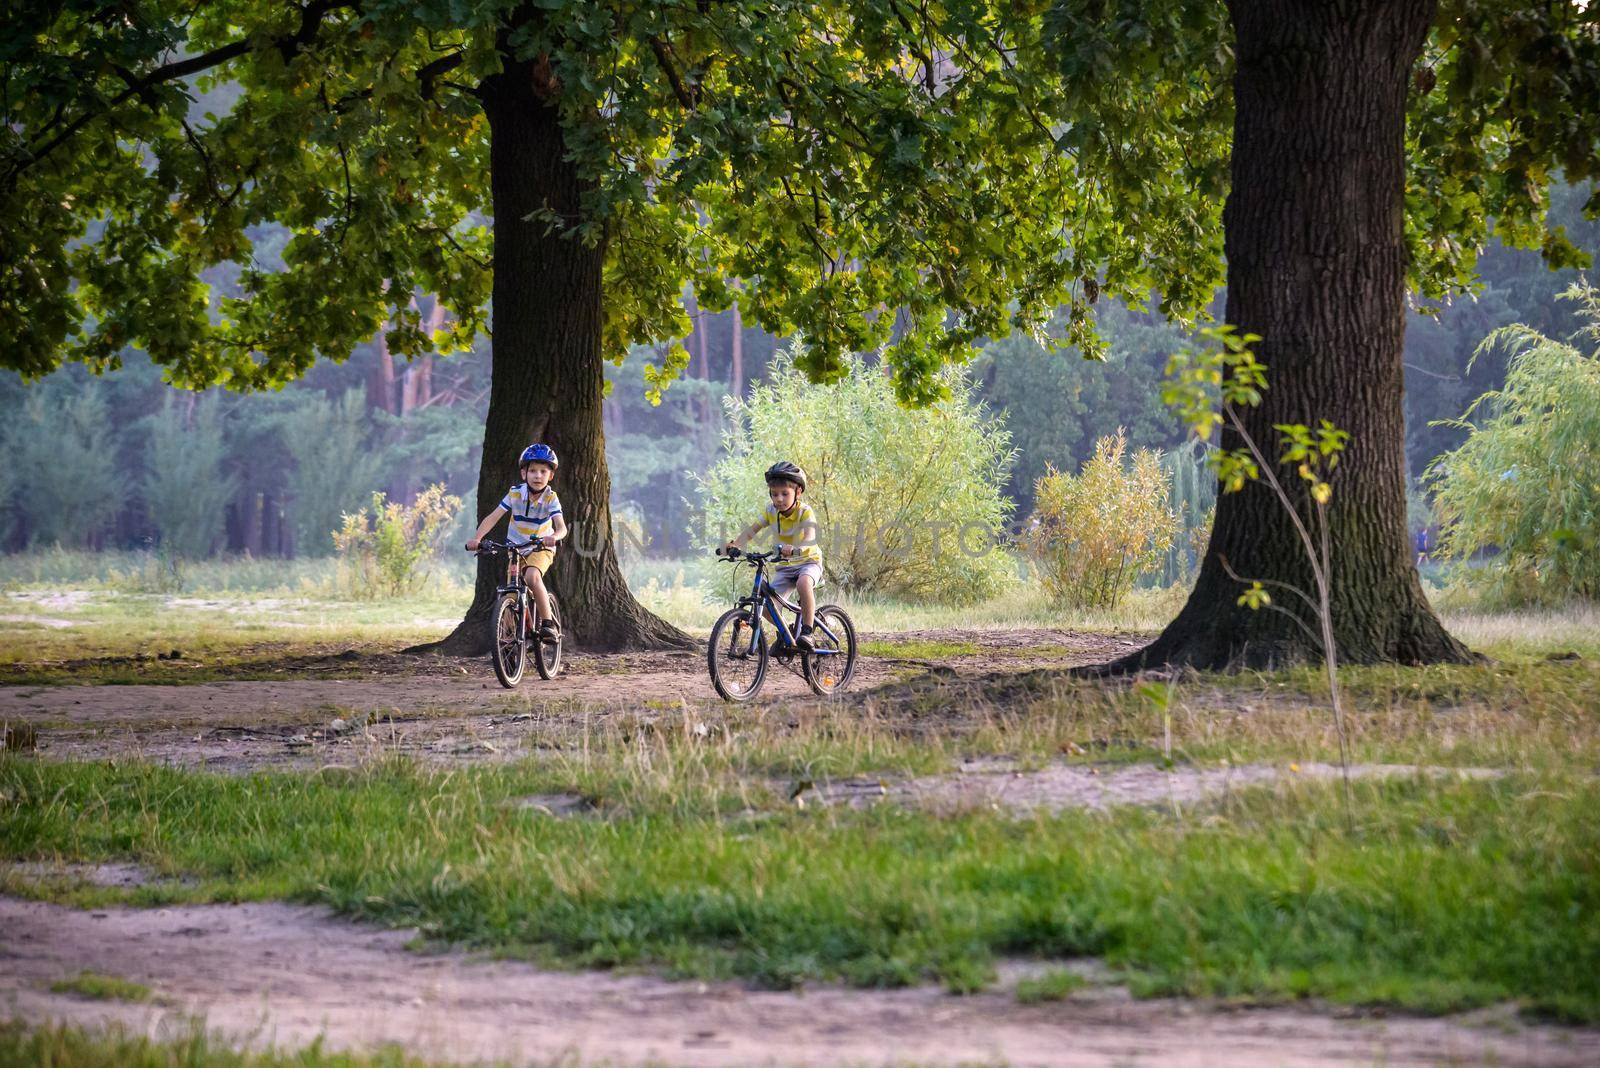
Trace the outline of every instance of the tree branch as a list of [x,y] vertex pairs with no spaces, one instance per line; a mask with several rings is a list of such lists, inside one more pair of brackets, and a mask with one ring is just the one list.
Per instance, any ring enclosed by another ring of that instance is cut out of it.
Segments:
[[647,39],[658,62],[666,75],[676,97],[684,108],[691,111],[696,108],[698,93],[696,89],[685,84],[677,71],[670,45],[663,41],[659,36],[651,35]]
[[445,74],[457,68],[463,61],[465,57],[463,52],[456,52],[438,58],[419,69],[418,77],[421,88],[420,94],[424,100],[433,100],[436,82]]
[[[208,52],[163,65],[141,78],[136,76],[125,90],[100,109],[86,112],[72,121],[54,137],[35,150],[28,152],[6,172],[3,184],[10,188],[23,171],[40,162],[96,119],[108,114],[135,96],[147,99],[151,90],[158,85],[185,78],[220,65],[252,51],[252,42],[247,38],[221,46]],[[326,15],[339,8],[356,8],[358,4],[349,0],[315,0],[301,10],[301,21],[296,31],[270,42],[288,61],[314,39]],[[131,72],[120,72],[126,81]]]

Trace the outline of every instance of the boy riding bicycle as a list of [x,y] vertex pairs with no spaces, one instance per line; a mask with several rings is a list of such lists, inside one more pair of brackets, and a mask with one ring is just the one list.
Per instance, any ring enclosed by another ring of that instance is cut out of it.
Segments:
[[789,461],[779,461],[764,473],[771,501],[759,518],[748,528],[726,543],[725,548],[742,548],[747,541],[768,526],[773,526],[780,553],[789,562],[776,568],[770,580],[774,589],[781,594],[797,589],[803,623],[795,643],[806,652],[816,651],[812,636],[815,611],[815,588],[822,580],[822,556],[818,540],[818,527],[813,510],[800,499],[807,486],[806,474],[799,466]]
[[560,637],[558,622],[554,619],[543,577],[554,559],[556,546],[568,533],[559,499],[550,485],[558,466],[557,454],[547,445],[538,442],[524,450],[518,461],[523,482],[511,488],[497,507],[483,519],[474,535],[464,547],[473,552],[503,515],[511,514],[506,541],[512,547],[537,546],[529,551],[509,553],[509,578],[514,582],[519,564],[524,570],[523,577],[535,602],[539,619],[538,632],[541,639],[556,640]]

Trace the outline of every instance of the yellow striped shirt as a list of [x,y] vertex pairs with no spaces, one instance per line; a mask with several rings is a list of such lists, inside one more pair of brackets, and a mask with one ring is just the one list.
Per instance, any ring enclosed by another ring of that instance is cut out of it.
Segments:
[[798,503],[786,513],[781,513],[770,502],[754,524],[758,531],[772,525],[776,531],[775,539],[778,545],[791,547],[795,552],[783,563],[822,563],[822,555],[819,543],[820,531],[813,511],[809,505],[803,501]]

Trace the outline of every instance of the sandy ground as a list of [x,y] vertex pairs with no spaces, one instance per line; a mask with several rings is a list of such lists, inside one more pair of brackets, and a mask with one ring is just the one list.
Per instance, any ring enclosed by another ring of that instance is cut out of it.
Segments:
[[[1005,991],[958,998],[932,988],[871,992],[820,986],[800,992],[753,991],[733,984],[675,983],[645,976],[553,972],[518,963],[406,951],[412,932],[375,929],[342,921],[317,908],[272,904],[82,911],[0,897],[0,1010],[36,1023],[56,1021],[91,1027],[113,1022],[156,1035],[196,1015],[236,1040],[294,1048],[322,1036],[332,1048],[367,1048],[395,1041],[417,1056],[458,1061],[503,1059],[519,1064],[569,1054],[588,1061],[706,1066],[1005,1063],[1015,1067],[1084,1065],[1591,1065],[1600,1062],[1600,1031],[1527,1026],[1508,1009],[1446,1019],[1336,1015],[1311,1008],[1229,1010],[1221,1006],[1165,1000],[1134,1001],[1116,987],[1096,987],[1065,1001],[1024,1007]],[[50,983],[86,969],[150,986],[159,1003],[100,1002],[48,991]]]
[[[432,657],[330,657],[293,663],[293,678],[172,685],[0,685],[0,722],[33,726],[41,755],[53,759],[101,759],[135,756],[169,764],[239,770],[267,767],[312,767],[397,753],[451,762],[522,755],[587,724],[615,715],[681,715],[684,709],[725,710],[712,689],[702,651],[569,656],[559,678],[545,683],[531,671],[515,691],[500,687],[487,660]],[[862,655],[850,690],[838,700],[854,703],[908,679],[969,677],[1101,661],[1138,646],[1139,638],[1042,629],[1003,631],[950,630],[896,633],[891,640],[971,643],[978,652],[931,662],[910,657]],[[799,673],[773,661],[760,698],[761,707],[812,698]],[[359,677],[317,677],[319,670],[339,674]]]
[[[1210,800],[1234,790],[1305,780],[1332,781],[1342,776],[1339,766],[1319,763],[1243,764],[1215,768],[1180,765],[1168,769],[1153,765],[1107,765],[1055,763],[1026,768],[1006,759],[978,758],[965,761],[951,774],[907,779],[854,778],[813,784],[796,793],[794,784],[782,784],[803,803],[860,807],[887,801],[941,812],[977,808],[1004,809],[1016,813],[1057,812],[1069,809],[1105,810],[1120,805],[1184,805]],[[1421,775],[1466,779],[1495,778],[1503,773],[1498,769],[1418,766],[1409,764],[1351,764],[1349,773],[1351,780],[1401,778]]]

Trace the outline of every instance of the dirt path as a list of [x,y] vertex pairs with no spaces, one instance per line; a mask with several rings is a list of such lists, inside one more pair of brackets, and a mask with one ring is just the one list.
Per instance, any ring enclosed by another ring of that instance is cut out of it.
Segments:
[[[459,1062],[489,1058],[541,1063],[566,1051],[588,1061],[706,1066],[1007,1063],[1014,1066],[1143,1064],[1184,1065],[1477,1064],[1571,1066],[1600,1063],[1600,1031],[1525,1026],[1507,1010],[1447,1019],[1339,1017],[1306,1009],[1235,1010],[1170,1000],[1134,1001],[1115,988],[1098,988],[1064,1002],[1025,1006],[1001,992],[958,998],[930,988],[883,992],[820,987],[797,993],[752,991],[732,984],[675,983],[649,977],[544,971],[521,963],[480,961],[458,953],[423,955],[403,949],[412,933],[350,924],[315,908],[276,904],[84,911],[0,897],[0,1006],[31,1022],[57,1021],[89,1026],[117,1022],[143,1032],[191,1015],[243,1042],[300,1048],[321,1034],[334,1049],[401,1043],[413,1055]],[[96,1001],[48,992],[49,984],[86,969],[149,985],[162,1005]]]
[[[294,663],[293,678],[172,685],[0,685],[0,721],[34,727],[41,755],[54,759],[101,759],[135,756],[166,763],[233,770],[312,766],[393,752],[449,761],[502,758],[525,753],[547,733],[614,715],[681,715],[684,708],[725,709],[710,687],[703,651],[647,654],[572,655],[558,680],[543,682],[531,674],[516,691],[502,689],[484,659],[373,657],[331,657]],[[862,657],[847,700],[860,700],[877,688],[933,673],[958,678],[1098,661],[1138,645],[1137,637],[1030,629],[1001,631],[942,630],[886,634],[895,649]],[[812,698],[799,675],[774,663],[761,696],[765,705]],[[971,650],[930,661],[895,651],[935,643]],[[359,677],[317,677],[319,670],[331,672]]]
[[[1344,772],[1339,766],[1321,763],[1239,764],[1222,767],[1175,766],[1169,769],[1153,764],[1110,765],[1052,763],[1030,768],[1004,758],[974,758],[963,761],[952,773],[908,779],[851,778],[814,784],[796,796],[824,805],[844,805],[858,808],[888,802],[942,812],[977,808],[1006,810],[1022,814],[1080,809],[1103,811],[1121,805],[1185,805],[1206,801],[1236,790],[1301,781],[1337,781]],[[1460,779],[1496,779],[1504,772],[1494,768],[1357,763],[1347,768],[1351,780],[1426,777]],[[783,784],[793,794],[796,784]]]

